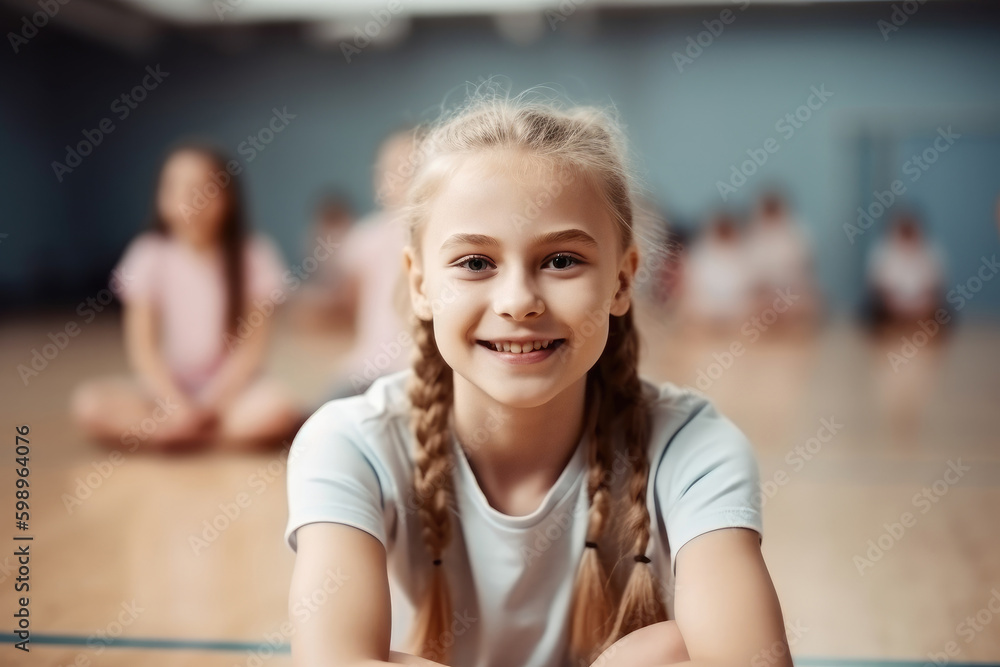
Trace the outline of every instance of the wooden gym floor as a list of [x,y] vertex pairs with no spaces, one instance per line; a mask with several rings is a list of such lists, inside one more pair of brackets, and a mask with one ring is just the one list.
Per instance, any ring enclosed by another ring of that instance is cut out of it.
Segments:
[[[886,348],[875,347],[850,322],[834,321],[809,341],[685,336],[645,307],[639,311],[645,339],[644,376],[702,388],[748,435],[758,452],[766,502],[763,550],[783,607],[795,662],[800,665],[923,664],[947,659],[954,663],[1000,661],[1000,323],[954,324],[942,346],[922,348],[896,372],[889,367]],[[111,312],[95,318],[26,387],[15,369],[66,325],[66,313],[7,319],[0,327],[0,385],[4,462],[0,470],[0,488],[9,521],[0,558],[0,593],[7,634],[16,605],[15,534],[31,535],[30,585],[31,653],[16,651],[5,633],[0,665],[183,665],[188,666],[287,665],[287,592],[294,556],[282,540],[286,509],[283,455],[195,455],[170,458],[135,452],[115,460],[80,436],[67,418],[68,393],[83,378],[126,371],[118,318]],[[280,321],[270,370],[291,384],[304,406],[318,404],[334,366],[349,344],[348,334],[304,335]],[[15,425],[30,425],[30,528],[19,532],[13,522]],[[724,367],[716,357],[738,339],[746,351]],[[244,504],[228,522],[218,517],[239,498]],[[214,537],[205,527],[214,520],[226,527]]]

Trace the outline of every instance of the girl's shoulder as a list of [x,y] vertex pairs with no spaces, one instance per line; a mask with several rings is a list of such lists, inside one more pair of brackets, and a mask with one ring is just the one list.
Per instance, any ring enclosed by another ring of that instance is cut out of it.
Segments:
[[710,398],[690,387],[682,387],[671,382],[655,383],[643,380],[644,387],[650,402],[650,432],[649,449],[650,461],[655,470],[657,462],[675,470],[682,469],[687,465],[705,459],[715,460],[738,459],[750,462],[754,457],[752,445],[744,433],[735,423],[719,410]]
[[243,243],[245,257],[251,266],[265,267],[269,269],[276,266],[283,266],[284,262],[282,254],[276,241],[269,235],[256,231],[247,233]]
[[141,233],[131,240],[125,249],[124,256],[129,257],[137,257],[141,256],[150,258],[163,252],[165,248],[169,247],[171,239],[166,235],[156,231],[149,230]]
[[712,407],[710,399],[690,386],[681,386],[668,381],[657,382],[642,377],[641,382],[653,420],[668,417],[674,419],[687,419],[707,407]]
[[395,496],[399,489],[405,488],[412,475],[412,461],[408,423],[408,406],[405,389],[408,370],[377,378],[363,393],[326,402],[310,416],[296,434],[289,452],[289,461],[296,461],[296,469],[312,475],[340,475],[361,469],[375,473],[384,500]]
[[163,258],[168,247],[168,238],[162,234],[151,230],[140,234],[129,243],[118,263],[112,271],[110,283],[112,289],[119,299],[128,301],[139,298],[152,298],[158,289],[160,275],[163,265]]
[[265,233],[257,231],[251,231],[246,234],[244,241],[244,247],[249,251],[258,251],[262,250],[271,251],[277,251],[278,246],[275,240],[269,235]]
[[[323,438],[327,439],[334,435],[351,441],[367,453],[380,458],[389,458],[399,455],[408,438],[409,403],[406,391],[406,383],[411,370],[405,370],[376,378],[362,393],[328,401],[309,417],[302,430],[308,433],[323,434]],[[359,387],[371,380],[360,376],[352,376],[347,381],[356,383]]]

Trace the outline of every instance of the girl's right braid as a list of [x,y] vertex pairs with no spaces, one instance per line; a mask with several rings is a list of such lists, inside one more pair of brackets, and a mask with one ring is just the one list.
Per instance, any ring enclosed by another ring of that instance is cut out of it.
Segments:
[[450,592],[441,562],[443,554],[451,539],[451,509],[454,497],[453,480],[453,453],[451,449],[449,415],[453,400],[452,372],[440,354],[435,341],[432,322],[416,319],[413,371],[407,392],[412,406],[411,419],[416,439],[414,489],[417,510],[421,519],[423,539],[433,563],[430,580],[418,607],[411,643],[417,655],[442,663],[448,663],[448,649],[440,640],[448,630],[452,613]]
[[589,504],[585,547],[575,580],[570,627],[570,649],[577,662],[588,664],[595,658],[594,652],[610,629],[608,625],[617,604],[608,585],[609,578],[598,550],[598,544],[604,534],[607,522],[611,516],[612,502],[611,490],[607,481],[610,477],[612,440],[607,429],[606,402],[598,379],[592,373],[587,379],[587,409],[591,412],[586,421],[592,436],[588,452],[588,469],[587,484]]

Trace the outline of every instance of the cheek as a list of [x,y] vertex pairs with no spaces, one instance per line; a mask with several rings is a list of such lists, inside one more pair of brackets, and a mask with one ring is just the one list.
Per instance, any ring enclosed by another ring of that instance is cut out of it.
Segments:
[[425,293],[432,315],[435,319],[442,317],[450,321],[460,320],[463,316],[467,317],[475,309],[477,301],[475,289],[470,289],[468,285],[460,281],[448,278],[436,278],[428,281]]
[[553,314],[559,320],[566,323],[571,329],[574,339],[573,348],[577,350],[586,350],[595,355],[594,361],[599,357],[605,346],[608,338],[610,301],[595,290],[574,290],[559,300]]
[[224,200],[220,195],[212,198],[208,198],[206,204],[203,209],[199,212],[199,216],[203,222],[203,224],[216,226],[220,225],[225,214],[226,210],[226,204]]
[[180,202],[176,196],[172,191],[166,191],[159,194],[157,198],[157,205],[160,216],[166,219],[172,219],[179,215]]
[[549,307],[555,315],[575,328],[584,322],[594,322],[607,321],[610,310],[610,300],[605,297],[600,285],[594,284],[567,284],[564,289],[555,291],[549,300]]

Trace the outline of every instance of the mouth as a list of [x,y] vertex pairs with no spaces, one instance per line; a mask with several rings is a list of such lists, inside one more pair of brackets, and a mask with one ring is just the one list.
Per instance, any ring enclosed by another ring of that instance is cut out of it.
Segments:
[[540,350],[554,350],[564,343],[565,339],[540,340],[519,342],[507,341],[491,341],[477,340],[477,344],[496,352],[501,352],[517,354],[525,354]]

